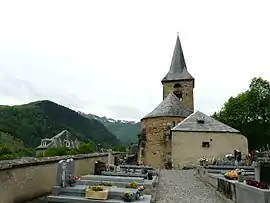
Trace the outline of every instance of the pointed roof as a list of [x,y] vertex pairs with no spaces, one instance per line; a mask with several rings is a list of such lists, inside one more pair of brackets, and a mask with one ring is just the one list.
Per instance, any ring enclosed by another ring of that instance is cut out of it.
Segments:
[[162,80],[162,83],[168,81],[186,80],[190,79],[194,79],[188,71],[186,65],[182,48],[179,37],[177,34],[177,38],[175,48],[174,50],[170,68],[169,72],[166,75]]
[[190,115],[193,111],[186,107],[184,107],[182,103],[176,95],[172,92],[154,109],[154,110],[143,118],[143,119],[147,118],[156,117],[163,117],[167,116],[178,117],[186,117]]
[[222,123],[203,113],[199,111],[196,111],[185,119],[180,123],[172,129],[172,131],[176,131],[195,132],[224,132],[239,133],[239,131],[227,125]]

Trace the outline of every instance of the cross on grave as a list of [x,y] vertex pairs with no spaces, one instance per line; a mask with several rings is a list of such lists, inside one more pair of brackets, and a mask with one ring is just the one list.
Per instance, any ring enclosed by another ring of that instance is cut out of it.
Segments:
[[75,163],[73,159],[67,159],[67,167],[68,175],[73,176],[74,176],[75,170]]
[[60,160],[58,163],[57,172],[56,185],[58,186],[65,187],[67,186],[68,172],[67,168],[67,164],[66,160]]

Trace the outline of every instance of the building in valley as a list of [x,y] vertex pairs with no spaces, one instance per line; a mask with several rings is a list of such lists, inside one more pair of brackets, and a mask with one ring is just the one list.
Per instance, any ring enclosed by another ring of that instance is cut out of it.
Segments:
[[38,156],[44,153],[44,151],[48,149],[49,148],[53,148],[66,147],[71,149],[75,148],[79,145],[79,141],[75,138],[72,138],[70,131],[64,130],[51,138],[45,138],[41,140],[41,144],[36,148],[36,155]]
[[[178,35],[169,71],[162,80],[163,90],[163,101],[151,112],[143,118],[141,120],[141,130],[139,138],[138,164],[145,164],[154,166],[164,168],[166,163],[171,162],[177,168],[187,164],[191,164],[197,161],[198,157],[204,156],[211,157],[218,155],[223,156],[227,153],[232,153],[234,148],[247,151],[247,139],[237,131],[228,126],[225,128],[226,125],[219,122],[206,115],[199,112],[194,113],[194,99],[193,90],[195,86],[195,80],[189,72],[188,72],[184,56],[179,37]],[[206,125],[211,120],[210,126],[214,123],[219,125],[219,127],[223,126],[224,131],[216,131],[213,129],[206,132],[202,132],[198,133],[196,130],[198,126],[192,126],[192,130],[188,131],[181,131],[181,125],[185,120],[185,123],[189,122],[191,117],[204,115],[205,123],[198,123],[198,125]],[[202,143],[199,146],[191,144],[192,140],[196,139],[198,137],[195,143],[200,142],[204,143],[211,139],[216,141],[209,142],[209,148],[205,148]],[[221,147],[221,140],[229,140]],[[190,148],[191,152],[187,154],[186,148]],[[207,133],[209,139],[205,138]],[[230,129],[227,133],[226,129]],[[187,136],[192,133],[192,136]]]

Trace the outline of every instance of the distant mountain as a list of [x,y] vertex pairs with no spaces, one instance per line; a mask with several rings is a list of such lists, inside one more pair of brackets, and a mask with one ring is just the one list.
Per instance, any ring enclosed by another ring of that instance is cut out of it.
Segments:
[[33,148],[39,145],[42,138],[48,137],[52,137],[65,129],[71,132],[72,135],[83,141],[90,140],[96,143],[100,143],[103,147],[120,145],[121,143],[117,137],[113,134],[99,121],[95,119],[88,119],[75,111],[50,101],[44,100],[46,101],[38,101],[27,104],[14,106],[0,106],[0,131],[7,133],[21,140],[25,145]]
[[137,135],[139,134],[140,128],[140,122],[129,121],[123,120],[117,120],[103,116],[104,117],[100,117],[96,115],[92,114],[85,114],[81,112],[78,112],[88,118],[97,120],[101,122],[107,127],[110,132],[117,136],[117,138],[121,141],[123,145],[129,145],[132,143],[137,143]]

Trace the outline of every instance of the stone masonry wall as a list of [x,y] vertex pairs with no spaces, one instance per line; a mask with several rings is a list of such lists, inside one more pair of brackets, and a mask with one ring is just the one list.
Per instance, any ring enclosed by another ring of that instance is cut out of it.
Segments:
[[[56,182],[56,177],[57,167],[58,161],[69,158],[73,158],[75,161],[75,175],[80,176],[80,175],[93,174],[94,170],[95,161],[98,160],[107,163],[108,159],[108,153],[93,153],[95,154],[81,155],[60,157],[40,158],[41,159],[32,158],[21,160],[17,160],[0,162],[0,193],[1,203],[18,203],[33,199],[46,194],[49,193]],[[114,155],[117,153],[113,153]]]
[[[156,168],[160,168],[158,167],[164,168],[164,160],[168,154],[169,157],[171,153],[171,145],[170,141],[165,141],[164,138],[164,126],[168,124],[173,124],[171,123],[175,122],[175,126],[185,118],[177,117],[157,117],[155,118],[147,118],[142,120],[141,125],[141,129],[146,129],[146,139],[147,139],[145,148],[144,149],[144,154],[138,158],[138,162],[141,163],[145,164],[150,165]],[[140,153],[142,150],[142,148],[140,148]]]
[[194,103],[193,86],[193,81],[189,80],[191,81],[185,81],[171,82],[167,82],[163,84],[163,100],[172,92],[174,88],[173,88],[175,84],[179,83],[182,87],[183,88],[180,88],[182,91],[183,102],[184,106],[185,106],[193,110],[194,108]]

